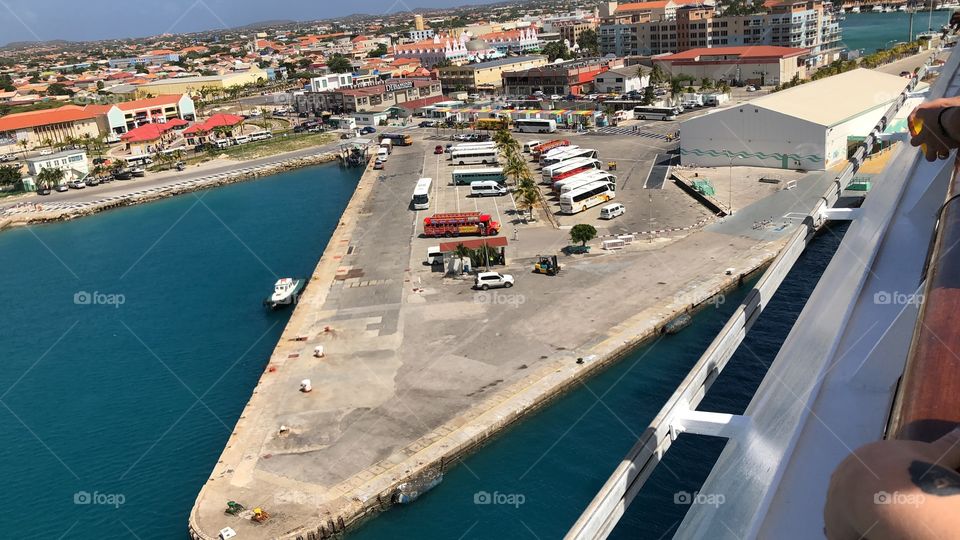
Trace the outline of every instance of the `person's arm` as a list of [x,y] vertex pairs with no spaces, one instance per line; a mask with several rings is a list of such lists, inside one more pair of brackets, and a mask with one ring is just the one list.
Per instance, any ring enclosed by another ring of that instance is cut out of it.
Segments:
[[933,443],[899,440],[887,440],[869,444],[855,451],[838,466],[831,477],[824,513],[826,537],[831,540],[861,539],[865,537],[875,540],[896,539],[935,540],[960,537],[960,474],[955,470],[960,464],[960,429],[956,429]]
[[910,129],[912,146],[924,146],[926,160],[931,161],[948,157],[950,149],[960,147],[960,97],[938,99],[923,103],[911,112],[908,119]]

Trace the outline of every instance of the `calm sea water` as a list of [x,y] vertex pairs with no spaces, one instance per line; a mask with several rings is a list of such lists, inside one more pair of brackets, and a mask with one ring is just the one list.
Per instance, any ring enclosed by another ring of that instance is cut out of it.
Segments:
[[[845,20],[841,22],[843,45],[852,50],[862,49],[868,54],[880,48],[885,48],[896,42],[909,41],[910,27],[910,15],[906,13],[894,12],[896,13],[862,13],[858,14],[846,13]],[[950,11],[943,11],[933,11],[932,17],[928,11],[915,13],[914,17],[913,32],[914,38],[917,33],[925,32],[929,29],[936,31],[949,21]]]
[[220,453],[289,316],[289,312],[267,312],[260,305],[278,276],[306,276],[313,270],[358,180],[358,173],[329,165],[110,212],[80,220],[0,233],[0,291],[4,318],[0,354],[0,476],[3,480],[3,538],[184,538],[188,513],[199,490]]
[[[746,289],[727,296],[724,305],[699,313],[692,325],[677,335],[664,337],[640,350],[514,427],[448,471],[442,483],[412,505],[392,508],[347,537],[351,540],[379,540],[390,538],[488,539],[493,538],[561,538],[567,531],[728,318]],[[846,226],[830,227],[810,245],[705,400],[701,409],[741,414],[838,245]],[[659,539],[674,533],[688,507],[674,504],[674,494],[680,491],[694,492],[699,488],[723,447],[721,440],[681,435],[623,519],[612,537],[626,539]]]

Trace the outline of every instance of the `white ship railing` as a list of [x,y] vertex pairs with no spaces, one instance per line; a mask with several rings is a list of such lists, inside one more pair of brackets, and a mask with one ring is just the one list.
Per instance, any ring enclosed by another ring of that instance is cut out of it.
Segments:
[[[687,433],[725,437],[733,441],[741,440],[754,429],[758,420],[747,415],[735,415],[696,411],[697,407],[808,244],[819,226],[829,219],[848,219],[857,216],[857,212],[841,211],[832,208],[888,125],[893,119],[927,69],[925,65],[890,107],[811,211],[807,214],[782,251],[736,310],[717,336],[567,534],[566,540],[602,539],[610,535],[623,514],[680,433]],[[735,505],[743,510],[732,527],[744,536],[734,533],[731,537],[745,538],[756,534],[758,514],[769,501],[769,492],[760,490],[736,491]],[[710,506],[692,507],[703,514],[682,536],[710,537],[712,531],[715,537],[727,536],[712,528],[721,529],[720,524],[709,524]],[[946,72],[954,73],[960,55],[951,55]],[[945,89],[946,77],[936,83],[942,96]],[[733,510],[728,502],[726,512]],[[689,514],[683,525],[691,521]],[[783,441],[783,449],[790,441]]]

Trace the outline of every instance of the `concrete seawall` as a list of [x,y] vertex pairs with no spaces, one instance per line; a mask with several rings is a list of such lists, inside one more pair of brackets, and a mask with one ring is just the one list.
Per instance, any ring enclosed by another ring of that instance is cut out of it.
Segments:
[[90,203],[60,208],[56,207],[44,209],[44,202],[37,203],[39,210],[35,207],[26,212],[0,217],[0,230],[10,227],[22,226],[72,220],[116,208],[137,205],[183,194],[245,181],[272,175],[291,170],[328,163],[336,160],[337,156],[332,153],[323,153],[312,156],[292,159],[244,170],[239,164],[237,172],[209,177],[204,177],[172,184]]
[[[662,331],[662,326],[678,315],[703,305],[713,296],[740,285],[743,279],[769,263],[779,252],[780,244],[754,251],[738,261],[739,271],[733,275],[717,275],[698,282],[683,297],[698,298],[698,302],[664,301],[639,312],[613,327],[597,331],[597,336],[579,357],[582,361],[566,356],[539,365],[523,378],[474,403],[456,418],[418,437],[416,451],[390,469],[363,473],[336,501],[336,508],[325,513],[317,509],[311,515],[298,518],[301,523],[285,524],[282,530],[263,530],[254,537],[310,539],[330,537],[389,507],[397,486],[432,469],[444,469],[447,463],[475,449],[509,425],[537,409],[591,375],[622,358]],[[378,173],[369,168],[363,176],[313,274],[308,288],[292,316],[221,457],[199,495],[188,521],[191,538],[214,540],[217,532],[201,527],[200,506],[225,505],[220,489],[217,499],[204,503],[213,488],[232,481],[249,484],[258,473],[254,468],[261,447],[245,448],[237,442],[237,435],[243,432],[250,444],[265,440],[273,426],[267,423],[264,411],[272,407],[266,396],[279,379],[274,373],[289,362],[297,363],[304,341],[312,337],[300,334],[320,317],[342,261],[350,252],[351,240],[376,184]],[[273,484],[298,487],[302,480],[271,477]],[[259,493],[260,500],[267,500],[268,493]]]

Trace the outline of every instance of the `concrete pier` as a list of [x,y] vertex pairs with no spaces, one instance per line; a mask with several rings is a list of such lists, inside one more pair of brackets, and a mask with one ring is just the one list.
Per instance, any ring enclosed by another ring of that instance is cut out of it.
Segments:
[[[384,172],[369,170],[363,176],[249,402],[190,514],[189,528],[193,539],[215,539],[222,528],[231,527],[243,538],[324,538],[388,507],[398,485],[431,469],[441,468],[546,401],[659,332],[665,322],[727,288],[777,255],[786,234],[750,232],[749,211],[735,220],[665,238],[640,239],[626,250],[563,258],[564,269],[557,278],[531,274],[529,260],[538,253],[557,252],[567,236],[545,221],[520,228],[520,240],[511,245],[507,269],[518,281],[512,289],[475,293],[467,281],[444,278],[423,264],[426,247],[436,240],[415,238],[423,215],[409,210],[408,202],[417,177],[430,175],[433,141],[418,141],[411,147],[396,149]],[[265,509],[272,517],[264,523],[225,514],[227,500]],[[789,196],[801,206],[815,202],[821,180],[811,177]],[[674,214],[687,212],[690,224],[701,219],[702,210],[690,207],[688,197],[672,186]],[[312,380],[312,393],[298,391],[302,379]],[[324,358],[311,355],[317,345],[324,346]],[[481,204],[461,197],[456,204]],[[521,227],[517,218],[508,227]]]

